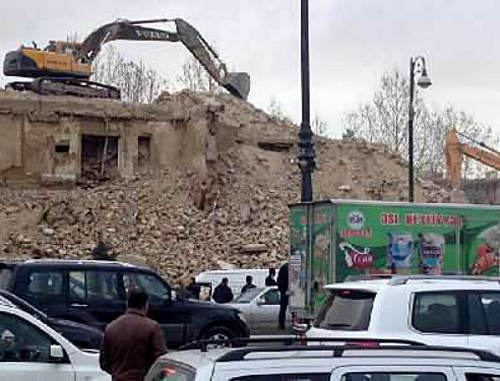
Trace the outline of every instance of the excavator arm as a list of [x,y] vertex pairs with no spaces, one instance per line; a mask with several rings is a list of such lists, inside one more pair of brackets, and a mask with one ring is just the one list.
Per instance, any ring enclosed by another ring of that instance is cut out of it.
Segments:
[[461,167],[463,160],[463,155],[473,159],[495,169],[500,171],[500,152],[481,143],[482,148],[476,147],[469,144],[460,142],[458,134],[455,130],[450,130],[447,134],[445,140],[445,156],[447,172],[446,175],[449,183],[454,186],[459,186],[461,182]]
[[[228,72],[226,66],[215,51],[194,27],[182,19],[163,19],[132,21],[120,20],[105,25],[92,32],[82,43],[76,53],[76,61],[81,62],[92,63],[105,43],[112,41],[119,40],[154,41],[181,42],[194,56],[218,84],[225,88],[232,94],[243,99],[247,99],[250,88],[250,77],[247,73],[235,72]],[[143,26],[145,24],[158,23],[163,22],[175,22],[176,32],[171,32]]]

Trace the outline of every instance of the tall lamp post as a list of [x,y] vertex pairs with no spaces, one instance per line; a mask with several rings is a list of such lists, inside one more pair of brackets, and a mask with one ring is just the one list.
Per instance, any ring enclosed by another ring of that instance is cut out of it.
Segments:
[[315,168],[315,154],[313,138],[313,134],[310,124],[310,93],[309,70],[309,31],[308,0],[301,0],[301,73],[302,95],[302,120],[299,135],[299,141],[298,145],[300,150],[298,157],[298,163],[301,170],[301,202],[309,202],[313,200],[312,181],[312,173]]
[[414,156],[413,158],[414,151],[413,132],[414,112],[415,114],[413,102],[414,94],[415,75],[419,73],[419,77],[417,81],[418,86],[424,89],[429,87],[432,83],[427,74],[425,58],[420,56],[410,58],[410,89],[408,129],[408,139],[409,143],[408,147],[409,153],[409,202],[414,202]]

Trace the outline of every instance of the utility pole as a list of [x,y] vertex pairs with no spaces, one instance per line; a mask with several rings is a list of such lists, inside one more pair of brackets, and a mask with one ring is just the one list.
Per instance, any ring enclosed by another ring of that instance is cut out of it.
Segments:
[[299,141],[298,145],[300,150],[298,157],[298,163],[301,170],[301,202],[310,202],[313,200],[312,179],[312,173],[315,168],[315,153],[313,135],[310,124],[310,86],[309,63],[309,7],[308,0],[301,0],[301,74],[302,96],[302,120],[299,135]]
[[432,83],[427,74],[426,63],[424,57],[420,56],[410,58],[410,81],[409,104],[408,127],[408,148],[409,164],[408,179],[409,193],[408,198],[409,202],[414,202],[414,133],[413,128],[415,111],[414,110],[415,75],[416,74],[421,74],[416,84],[420,87],[424,89],[428,88]]

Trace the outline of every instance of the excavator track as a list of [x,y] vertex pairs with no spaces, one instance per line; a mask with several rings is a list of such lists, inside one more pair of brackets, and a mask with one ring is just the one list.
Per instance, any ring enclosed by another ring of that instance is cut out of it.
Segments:
[[7,86],[18,91],[24,91],[28,90],[43,95],[75,96],[87,98],[95,98],[120,99],[121,97],[120,90],[115,87],[83,79],[68,77],[40,77],[30,82],[13,82],[8,84]]

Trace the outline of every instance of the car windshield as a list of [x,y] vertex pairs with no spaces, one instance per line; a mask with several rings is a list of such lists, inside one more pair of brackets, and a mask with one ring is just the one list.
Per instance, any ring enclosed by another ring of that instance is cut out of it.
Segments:
[[234,301],[234,303],[241,304],[247,304],[251,302],[261,291],[262,293],[263,288],[253,288],[242,294]]
[[314,327],[332,330],[344,330],[355,331],[368,329],[374,299],[376,294],[372,292],[345,289],[343,290],[332,290],[322,305],[314,323]]

